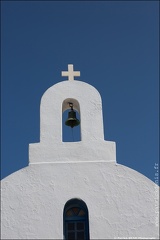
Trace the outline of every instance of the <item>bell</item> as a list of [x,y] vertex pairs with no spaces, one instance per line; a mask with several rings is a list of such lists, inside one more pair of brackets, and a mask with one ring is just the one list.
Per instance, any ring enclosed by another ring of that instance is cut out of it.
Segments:
[[68,112],[68,118],[65,122],[66,125],[71,127],[72,129],[74,126],[78,126],[80,123],[80,122],[76,117],[76,113],[72,108],[71,111]]

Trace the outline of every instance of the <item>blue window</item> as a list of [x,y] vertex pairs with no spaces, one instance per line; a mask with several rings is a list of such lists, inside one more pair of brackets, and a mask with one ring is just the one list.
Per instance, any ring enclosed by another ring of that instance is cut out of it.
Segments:
[[88,210],[86,204],[82,200],[78,199],[71,199],[65,204],[64,211],[64,239],[67,240],[89,240],[89,229]]

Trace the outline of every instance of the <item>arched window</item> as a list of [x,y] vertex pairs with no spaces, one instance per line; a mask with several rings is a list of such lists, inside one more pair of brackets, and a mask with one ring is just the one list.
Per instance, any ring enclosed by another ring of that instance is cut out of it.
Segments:
[[88,210],[86,204],[82,200],[78,199],[71,199],[65,204],[64,211],[64,217],[63,215],[64,221],[64,239],[67,240],[89,240],[89,229]]

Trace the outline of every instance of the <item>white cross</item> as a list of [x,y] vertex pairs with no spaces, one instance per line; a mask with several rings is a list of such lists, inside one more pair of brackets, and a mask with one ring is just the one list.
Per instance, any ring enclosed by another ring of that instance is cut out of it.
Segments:
[[68,76],[68,80],[74,80],[75,75],[76,76],[80,76],[80,71],[75,71],[73,70],[73,66],[74,65],[70,64],[68,66],[68,71],[64,71],[60,72],[62,73],[62,76]]

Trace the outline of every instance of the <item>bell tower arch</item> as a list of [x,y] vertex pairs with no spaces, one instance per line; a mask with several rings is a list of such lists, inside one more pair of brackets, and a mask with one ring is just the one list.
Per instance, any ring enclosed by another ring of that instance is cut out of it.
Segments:
[[[84,82],[74,80],[74,76],[79,76],[81,73],[73,71],[73,65],[68,65],[68,72],[62,72],[62,76],[68,76],[68,80],[56,84],[50,87],[42,96],[40,108],[40,142],[38,143],[30,144],[29,149],[29,163],[44,162],[47,155],[47,161],[52,162],[79,161],[116,161],[115,146],[115,142],[105,141],[104,138],[102,108],[101,96],[97,90],[92,86]],[[79,113],[81,117],[81,121],[80,125],[81,131],[81,142],[62,142],[62,112],[68,108],[68,102],[72,102],[73,100],[74,107]]]

